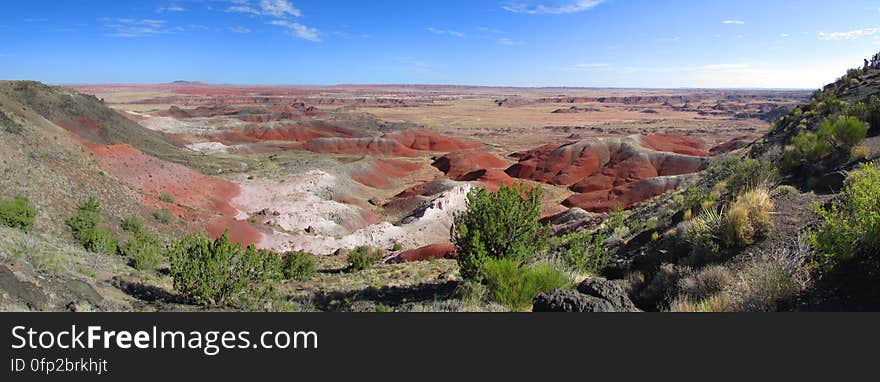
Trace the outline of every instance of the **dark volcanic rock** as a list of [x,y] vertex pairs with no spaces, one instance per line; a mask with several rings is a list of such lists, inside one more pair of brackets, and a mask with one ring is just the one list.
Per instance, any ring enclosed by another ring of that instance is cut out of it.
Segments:
[[614,312],[613,308],[609,302],[598,298],[582,294],[575,290],[554,290],[540,294],[536,297],[533,303],[533,312]]
[[638,310],[634,305],[623,288],[614,282],[603,279],[587,279],[578,285],[577,289],[580,293],[607,301],[616,312],[633,312]]

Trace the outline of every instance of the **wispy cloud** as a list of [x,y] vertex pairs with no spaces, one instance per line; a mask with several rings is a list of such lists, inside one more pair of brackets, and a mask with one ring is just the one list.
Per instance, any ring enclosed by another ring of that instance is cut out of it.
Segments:
[[228,28],[228,30],[234,33],[244,34],[251,33],[251,29],[241,26],[236,26]]
[[613,67],[607,63],[582,63],[568,66],[562,69],[565,71],[576,72],[583,72],[600,71],[609,70]]
[[104,18],[100,20],[104,23],[104,27],[109,30],[109,35],[115,37],[140,37],[157,35],[170,32],[165,28],[166,24],[165,20],[147,19],[117,18]]
[[159,13],[172,12],[183,12],[187,10],[187,9],[182,7],[178,5],[171,5],[164,7],[160,7],[155,10]]
[[819,32],[818,37],[822,40],[828,41],[843,40],[852,40],[859,39],[865,37],[870,37],[875,35],[880,34],[880,28],[865,28],[848,31],[838,32]]
[[295,7],[287,0],[260,0],[259,3],[253,4],[247,1],[237,1],[236,4],[227,8],[228,12],[253,14],[254,15],[282,18],[289,16],[295,17],[299,17],[303,14],[299,9]]
[[464,33],[459,31],[448,29],[443,29],[431,27],[427,28],[427,30],[434,34],[441,35],[445,35],[462,38],[466,36],[465,35]]
[[724,20],[720,23],[724,24],[729,25],[742,25],[746,24],[746,22],[742,20],[732,19],[726,19],[728,20]]
[[511,38],[501,38],[496,42],[500,45],[509,46],[514,46],[523,45],[523,42],[510,39]]
[[519,2],[512,2],[504,4],[502,8],[507,11],[515,13],[528,14],[568,14],[586,11],[594,8],[604,2],[604,0],[578,0],[569,2],[559,5],[550,5]]
[[319,31],[315,28],[308,27],[299,23],[286,20],[275,20],[271,22],[272,25],[281,26],[287,28],[290,34],[295,37],[306,40],[316,42],[320,42],[321,40],[319,35]]

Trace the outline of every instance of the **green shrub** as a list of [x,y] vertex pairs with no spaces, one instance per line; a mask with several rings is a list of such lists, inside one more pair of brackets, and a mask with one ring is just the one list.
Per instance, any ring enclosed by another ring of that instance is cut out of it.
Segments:
[[143,221],[137,216],[129,216],[131,217],[124,218],[121,222],[120,226],[123,231],[131,233],[135,233],[143,231]]
[[542,191],[539,187],[531,188],[521,185],[509,187],[503,184],[497,192],[491,193],[483,188],[475,188],[467,196],[468,201],[467,210],[455,215],[450,239],[455,246],[458,255],[457,259],[463,279],[480,279],[481,263],[489,259],[511,258],[518,262],[545,251],[547,246],[546,228],[539,223]]
[[21,229],[27,232],[32,228],[35,221],[36,212],[33,206],[26,197],[20,196],[13,199],[0,200],[0,225]]
[[314,255],[301,252],[287,252],[283,254],[282,271],[286,279],[290,280],[305,281],[310,279],[316,274],[317,268],[317,264]]
[[820,139],[825,140],[831,147],[843,147],[848,149],[863,141],[866,137],[868,129],[867,124],[863,121],[856,117],[846,116],[837,116],[823,121],[817,134]]
[[823,270],[833,270],[839,263],[851,260],[859,255],[873,262],[880,261],[880,199],[880,164],[873,163],[867,165],[860,171],[852,173],[843,192],[840,202],[827,208],[818,208],[817,212],[824,224],[823,228],[809,233],[809,240],[816,252],[815,263]]
[[731,174],[726,178],[727,190],[733,195],[738,195],[749,190],[761,187],[769,187],[775,184],[779,178],[779,174],[775,165],[768,161],[747,158],[747,159],[738,160],[731,167]]
[[591,235],[587,230],[568,234],[566,238],[568,247],[564,251],[562,258],[566,266],[578,271],[598,275],[607,265],[609,260],[608,255],[602,245],[605,239],[603,235],[598,233]]
[[788,149],[783,160],[783,168],[792,169],[804,166],[810,166],[825,159],[838,150],[849,150],[867,137],[868,125],[857,117],[847,116],[837,116],[825,119],[816,133],[806,132],[801,132],[796,136],[792,138],[791,145]]
[[528,268],[522,268],[519,262],[512,258],[490,258],[482,263],[482,274],[489,291],[489,295],[496,301],[514,310],[528,310],[532,305],[533,299],[540,293],[556,289],[566,288],[570,286],[570,281],[566,275],[548,264],[543,264]]
[[365,270],[370,268],[382,259],[384,255],[381,249],[365,246],[360,246],[349,252],[347,256],[348,266],[347,270],[351,272]]
[[149,231],[144,228],[140,219],[136,217],[130,217],[123,220],[121,226],[123,230],[129,235],[128,241],[119,246],[119,254],[129,260],[130,265],[139,270],[154,270],[160,266],[163,259],[162,249],[162,245],[158,237],[155,233]]
[[163,224],[167,224],[173,221],[174,217],[168,209],[161,209],[153,212],[152,217],[158,221]]
[[392,245],[391,250],[394,251],[399,251],[403,250],[403,245],[399,243],[396,242]]
[[282,276],[281,268],[282,262],[281,256],[271,251],[257,250],[252,246],[243,249],[241,245],[230,242],[228,232],[213,241],[201,234],[187,236],[170,247],[167,256],[171,263],[170,272],[176,290],[185,298],[193,302],[214,305],[234,304],[245,300],[258,299],[268,294],[271,289],[270,282],[280,280]]
[[708,209],[697,217],[691,220],[686,223],[683,237],[684,241],[690,245],[692,251],[692,255],[702,258],[711,257],[717,255],[721,248],[719,244],[721,238],[722,216],[717,209]]
[[163,191],[160,195],[160,200],[166,203],[173,203],[174,201],[172,197],[168,193],[164,192]]
[[118,242],[107,230],[100,228],[102,222],[100,205],[95,198],[91,197],[78,207],[77,215],[65,221],[66,225],[71,228],[74,236],[83,246],[86,249],[93,252],[109,254],[116,253]]

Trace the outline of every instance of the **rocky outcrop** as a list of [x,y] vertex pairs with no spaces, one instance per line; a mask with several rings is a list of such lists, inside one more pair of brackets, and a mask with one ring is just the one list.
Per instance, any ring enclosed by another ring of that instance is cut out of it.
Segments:
[[581,283],[576,290],[554,290],[540,294],[534,299],[533,312],[638,312],[638,310],[620,286],[611,281],[600,279],[588,279]]

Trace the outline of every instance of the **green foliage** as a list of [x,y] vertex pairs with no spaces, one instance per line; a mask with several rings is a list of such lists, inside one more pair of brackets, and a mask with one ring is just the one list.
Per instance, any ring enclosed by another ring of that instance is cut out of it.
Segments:
[[139,232],[143,230],[143,222],[140,217],[136,216],[129,216],[131,217],[124,218],[121,222],[120,226],[123,231],[128,232]]
[[603,235],[599,233],[591,235],[587,230],[566,234],[567,247],[563,251],[562,258],[566,266],[578,271],[587,273],[597,275],[607,266],[609,260],[608,255],[602,245],[605,239]]
[[496,301],[514,310],[526,310],[532,306],[533,299],[540,293],[556,289],[566,288],[570,286],[570,280],[566,275],[548,264],[542,264],[529,268],[522,268],[519,262],[512,258],[488,258],[482,265],[481,273],[488,288],[490,296]]
[[287,252],[282,255],[282,271],[285,278],[289,280],[306,281],[313,277],[316,273],[317,269],[317,264],[314,255],[302,252]]
[[816,252],[815,263],[823,270],[832,270],[842,262],[851,260],[855,257],[861,256],[875,263],[880,260],[880,209],[880,163],[867,164],[861,171],[852,173],[843,192],[841,201],[828,208],[818,208],[817,212],[824,224],[823,228],[809,233],[809,240]]
[[847,109],[846,114],[857,118],[868,123],[870,130],[877,132],[880,128],[880,97],[875,95],[870,97],[867,103],[863,102],[859,102]]
[[123,220],[121,226],[123,230],[129,235],[128,241],[119,247],[119,252],[123,257],[127,258],[132,266],[139,270],[154,270],[159,267],[163,259],[162,248],[161,242],[156,234],[145,229],[140,219],[133,216]]
[[768,161],[747,158],[739,161],[732,167],[732,174],[726,179],[727,185],[727,190],[733,195],[737,195],[750,190],[761,187],[769,187],[773,185],[778,181],[779,175],[778,171],[775,165]]
[[36,212],[33,206],[26,197],[20,196],[13,199],[0,200],[0,225],[21,229],[27,232],[32,228],[35,221]]
[[393,251],[399,251],[403,250],[403,245],[395,242],[392,246],[391,249]]
[[536,255],[546,250],[547,246],[546,228],[539,223],[542,191],[539,187],[531,188],[521,185],[510,187],[503,185],[497,192],[491,193],[483,188],[476,188],[469,193],[467,210],[455,215],[450,239],[455,246],[458,255],[457,260],[461,270],[462,277],[466,279],[479,279],[482,265],[486,260],[506,258],[518,262]]
[[168,193],[164,192],[163,191],[160,195],[160,200],[166,203],[173,203],[174,201],[172,197]]
[[161,209],[153,212],[152,217],[158,221],[163,224],[167,224],[173,221],[174,217],[168,209]]
[[270,282],[280,280],[282,276],[282,257],[276,253],[264,250],[258,250],[251,246],[243,249],[240,244],[231,243],[227,232],[219,238],[213,241],[201,234],[190,235],[173,244],[167,253],[171,263],[170,272],[175,288],[184,298],[197,303],[205,303],[211,305],[223,305],[261,298],[269,294],[272,290]]
[[348,265],[348,271],[352,272],[355,271],[359,271],[369,269],[383,258],[383,253],[381,249],[365,246],[359,246],[348,253],[347,257]]
[[83,246],[86,249],[92,252],[110,254],[115,253],[117,249],[118,241],[112,236],[110,232],[100,227],[102,222],[100,205],[95,198],[90,197],[87,201],[79,206],[77,214],[66,221],[66,225],[71,228],[74,236]]
[[692,254],[700,258],[705,258],[714,256],[720,251],[721,247],[719,243],[722,236],[722,214],[716,209],[709,209],[687,223],[683,237],[684,241],[689,244],[692,250]]
[[712,168],[719,181],[724,181],[728,192],[732,195],[736,195],[755,188],[765,186],[769,187],[775,184],[779,178],[779,173],[775,165],[768,161],[732,156],[722,161],[713,164]]
[[824,120],[816,133],[802,131],[796,136],[792,138],[792,145],[786,153],[783,162],[783,168],[790,169],[812,165],[825,159],[837,150],[849,150],[867,137],[868,125],[857,117],[847,116],[836,116]]

